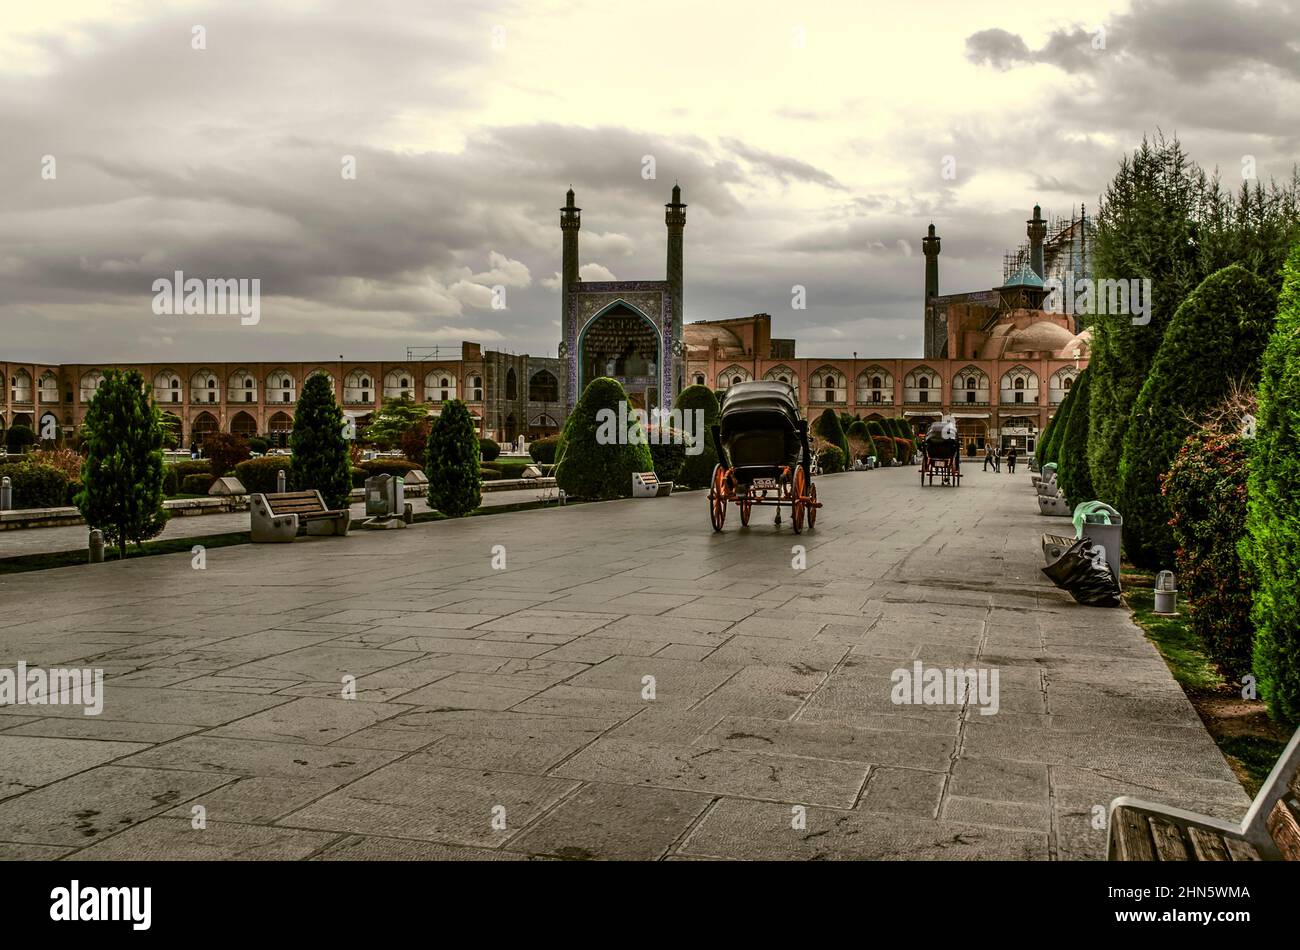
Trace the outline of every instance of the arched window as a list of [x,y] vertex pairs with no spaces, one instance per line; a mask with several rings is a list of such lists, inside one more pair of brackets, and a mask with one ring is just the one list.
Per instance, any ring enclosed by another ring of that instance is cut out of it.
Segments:
[[1073,378],[1068,377],[1063,380],[1063,390],[1068,391],[1072,388]]
[[513,400],[518,398],[517,376],[513,367],[507,370],[505,385],[505,398]]
[[278,369],[269,374],[266,381],[267,389],[267,401],[275,403],[288,404],[295,402],[295,387],[293,378],[286,369]]
[[694,379],[694,384],[702,386],[705,385],[706,378],[704,374],[696,373]]
[[384,378],[383,389],[383,395],[385,399],[397,398],[397,399],[413,397],[410,377],[404,369],[396,369],[387,373]]
[[359,369],[351,372],[345,377],[344,384],[343,403],[353,405],[371,405],[375,402],[371,376]]
[[534,374],[531,378],[529,384],[529,400],[533,402],[559,402],[559,392],[558,379],[550,372],[543,369]]
[[470,377],[469,389],[470,387],[470,400],[476,402],[481,402],[483,399],[483,387],[481,375],[474,375]]

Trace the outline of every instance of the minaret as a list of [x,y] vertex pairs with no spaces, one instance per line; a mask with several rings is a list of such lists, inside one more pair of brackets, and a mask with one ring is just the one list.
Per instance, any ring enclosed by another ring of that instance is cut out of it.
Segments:
[[[671,203],[665,205],[665,218],[667,229],[667,250],[666,279],[668,284],[672,309],[672,340],[674,348],[683,344],[683,264],[684,230],[687,205],[681,202],[681,188],[676,182],[673,187]],[[670,406],[683,384],[684,360],[671,351],[663,353],[663,365],[671,368],[671,394],[665,390],[664,406]]]
[[575,193],[571,187],[566,193],[566,205],[561,210],[560,224],[563,240],[561,282],[561,327],[567,326],[568,295],[572,285],[579,281],[579,252],[580,208],[575,206]]
[[1033,217],[1027,220],[1027,233],[1030,243],[1030,267],[1038,277],[1045,280],[1044,255],[1044,247],[1043,242],[1047,231],[1046,223],[1041,216],[1041,207],[1036,204],[1033,209]]
[[928,228],[927,236],[923,238],[922,245],[925,260],[924,323],[924,355],[928,360],[941,357],[942,341],[946,343],[946,331],[940,335],[935,308],[931,298],[937,297],[939,289],[938,276],[938,259],[941,239],[936,234],[935,226],[932,222]]
[[562,384],[564,405],[570,410],[574,407],[577,396],[577,374],[576,329],[569,325],[569,307],[570,291],[579,280],[579,250],[580,208],[576,207],[574,191],[571,186],[566,195],[566,205],[560,209],[560,225],[562,232],[561,317],[562,340],[558,355],[565,361],[565,378]]

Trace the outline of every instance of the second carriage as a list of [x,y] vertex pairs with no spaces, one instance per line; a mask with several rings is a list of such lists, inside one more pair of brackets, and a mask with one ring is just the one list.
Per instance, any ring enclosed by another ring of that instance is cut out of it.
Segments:
[[775,524],[781,524],[781,506],[789,506],[791,525],[795,533],[800,533],[805,523],[812,529],[820,506],[812,476],[812,460],[807,421],[801,418],[796,393],[786,382],[754,381],[731,385],[721,400],[719,424],[710,431],[719,461],[714,470],[708,497],[713,530],[722,531],[729,503],[738,505],[742,525],[748,525],[754,506],[775,506]]
[[960,466],[961,459],[960,446],[955,422],[948,418],[931,424],[921,443],[921,485],[933,485],[935,477],[939,477],[942,485],[960,486],[961,475]]

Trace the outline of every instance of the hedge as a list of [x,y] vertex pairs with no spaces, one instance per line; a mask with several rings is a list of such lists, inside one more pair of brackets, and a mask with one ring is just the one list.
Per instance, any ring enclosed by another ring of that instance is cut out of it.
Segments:
[[1249,578],[1239,558],[1238,545],[1245,534],[1246,510],[1246,443],[1238,433],[1226,434],[1201,429],[1186,438],[1162,484],[1162,492],[1173,513],[1171,525],[1176,546],[1178,586],[1190,603],[1189,624],[1216,665],[1230,682],[1239,682],[1250,671],[1254,632],[1250,616],[1252,600]]
[[13,494],[13,506],[18,509],[61,507],[67,504],[69,480],[62,472],[52,467],[25,463],[0,464],[0,478],[10,477]]
[[[692,385],[682,390],[673,407],[682,411],[684,419],[688,411],[703,410],[703,427],[696,433],[703,441],[703,448],[699,454],[686,456],[680,472],[676,481],[686,488],[706,488],[711,481],[713,470],[718,461],[711,433],[711,427],[719,424],[719,403],[713,392],[703,385]],[[690,427],[692,432],[696,431],[693,421]]]
[[286,471],[287,488],[292,488],[292,470],[286,457],[279,456],[269,456],[250,459],[235,466],[235,475],[248,493],[274,493],[278,491],[277,482],[278,472],[282,469]]
[[1264,353],[1258,390],[1257,435],[1249,448],[1247,530],[1239,551],[1254,584],[1252,618],[1255,628],[1253,667],[1262,695],[1275,718],[1290,725],[1300,723],[1300,551],[1300,243],[1295,244],[1287,261],[1275,326]]
[[370,460],[361,462],[358,467],[364,471],[368,477],[385,474],[404,477],[413,471],[422,469],[422,465],[405,459],[397,459],[392,458]]
[[1235,263],[1208,276],[1184,300],[1169,323],[1125,430],[1118,482],[1120,495],[1115,503],[1125,518],[1125,550],[1135,565],[1152,569],[1166,567],[1173,560],[1174,540],[1168,524],[1171,512],[1159,490],[1160,479],[1169,469],[1178,448],[1195,427],[1192,420],[1225,397],[1235,379],[1252,385],[1258,380],[1260,360],[1277,306],[1277,297],[1269,284],[1241,265]]
[[488,438],[479,438],[481,457],[482,461],[489,462],[495,461],[499,456],[501,452],[500,444],[493,440]]
[[873,436],[872,440],[875,447],[875,454],[879,465],[885,466],[892,465],[896,455],[896,448],[897,444],[894,438],[890,436]]
[[180,494],[193,495],[206,495],[216,479],[210,474],[197,474],[185,475],[181,480]]
[[832,408],[826,408],[816,422],[815,433],[839,448],[844,458],[849,458],[850,452],[846,435],[841,424],[839,415]]

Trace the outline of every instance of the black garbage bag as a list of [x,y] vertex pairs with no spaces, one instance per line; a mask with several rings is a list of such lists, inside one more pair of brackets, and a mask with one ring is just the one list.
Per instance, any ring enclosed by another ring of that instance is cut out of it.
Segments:
[[1078,540],[1051,564],[1040,570],[1059,588],[1066,590],[1078,603],[1088,606],[1115,607],[1121,604],[1119,585],[1106,559],[1104,548],[1096,544],[1087,536]]

